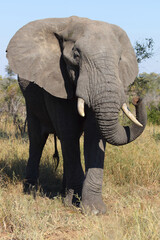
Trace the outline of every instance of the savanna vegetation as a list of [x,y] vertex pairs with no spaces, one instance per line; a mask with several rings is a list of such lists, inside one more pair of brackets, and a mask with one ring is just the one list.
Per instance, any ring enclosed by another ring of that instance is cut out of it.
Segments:
[[[64,207],[59,192],[61,188],[63,167],[62,158],[59,142],[58,145],[60,156],[60,165],[55,173],[55,165],[52,156],[54,151],[53,136],[50,136],[44,150],[40,167],[39,190],[36,197],[33,195],[24,195],[22,187],[22,182],[25,176],[25,168],[28,156],[28,138],[17,133],[16,127],[12,122],[5,124],[2,117],[0,125],[0,226],[0,239],[29,240],[50,239],[54,240],[71,239],[89,239],[102,240],[113,239],[138,240],[142,239],[147,240],[156,240],[160,239],[160,136],[160,126],[152,125],[148,125],[143,135],[134,142],[127,146],[115,147],[108,144],[106,151],[103,190],[103,197],[107,207],[107,214],[103,216],[97,216],[83,215],[76,207],[70,208]],[[83,153],[83,136],[81,142],[81,149]]]
[[[66,240],[75,239],[80,240],[84,239],[99,240],[160,240],[160,100],[159,96],[160,84],[160,75],[154,73],[148,74],[144,73],[139,75],[136,80],[134,85],[130,86],[129,93],[129,100],[135,95],[139,95],[145,98],[148,112],[148,124],[144,132],[136,141],[125,146],[117,147],[107,144],[104,169],[103,198],[107,206],[107,214],[99,216],[84,215],[77,207],[70,208],[64,207],[62,198],[60,192],[62,181],[63,164],[60,144],[58,141],[58,146],[60,157],[60,162],[57,170],[55,171],[56,164],[53,159],[54,147],[53,135],[51,135],[48,140],[43,152],[40,168],[39,190],[37,194],[25,195],[23,192],[23,180],[25,176],[25,169],[28,157],[28,150],[29,146],[27,134],[26,117],[24,101],[13,73],[7,68],[7,74],[5,78],[0,78],[0,240]],[[143,44],[136,43],[137,49],[137,58],[139,62],[151,56],[145,53],[152,53],[153,41],[149,39]],[[84,162],[83,155],[83,137],[82,135],[81,142],[82,163]],[[124,118],[121,114],[121,120],[125,122]]]

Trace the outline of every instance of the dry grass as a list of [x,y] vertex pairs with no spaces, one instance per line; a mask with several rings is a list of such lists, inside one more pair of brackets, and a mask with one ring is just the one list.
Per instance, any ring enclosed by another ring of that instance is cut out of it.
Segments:
[[26,164],[28,156],[28,142],[27,138],[23,138],[15,137],[15,130],[13,126],[0,123],[0,221],[0,240],[64,240],[75,239],[80,240],[84,239],[99,240],[160,240],[160,140],[155,141],[160,131],[160,127],[147,126],[143,135],[133,143],[122,147],[114,147],[107,144],[104,176],[103,193],[103,197],[108,209],[107,214],[102,216],[94,216],[82,215],[78,209],[64,207],[58,192],[60,190],[62,169],[62,156],[57,172],[54,171],[54,164],[52,157],[54,150],[52,135],[48,140],[43,153],[40,170],[40,182],[43,192],[38,192],[36,199],[29,195],[24,195],[22,189],[22,181],[24,177]]

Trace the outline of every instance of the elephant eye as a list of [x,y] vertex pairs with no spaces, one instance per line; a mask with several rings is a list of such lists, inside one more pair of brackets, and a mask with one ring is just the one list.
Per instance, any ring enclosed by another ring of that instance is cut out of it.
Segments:
[[79,61],[80,55],[78,51],[77,50],[75,51],[74,52],[73,56],[76,61]]

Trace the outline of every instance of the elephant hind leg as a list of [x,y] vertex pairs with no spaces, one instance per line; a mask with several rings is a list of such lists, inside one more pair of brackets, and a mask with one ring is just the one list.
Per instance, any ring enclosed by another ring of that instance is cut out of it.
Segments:
[[26,193],[30,193],[31,189],[37,189],[37,180],[39,176],[39,166],[40,160],[44,146],[48,137],[48,134],[43,132],[42,130],[42,126],[39,120],[33,115],[28,115],[28,123],[29,143],[29,157],[26,169],[26,177],[24,181],[24,192]]

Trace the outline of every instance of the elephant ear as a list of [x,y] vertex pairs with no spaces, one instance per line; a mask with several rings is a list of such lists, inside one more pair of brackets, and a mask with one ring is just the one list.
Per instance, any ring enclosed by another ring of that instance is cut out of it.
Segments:
[[129,85],[134,82],[135,79],[138,73],[138,65],[136,57],[134,50],[126,33],[120,27],[113,25],[113,27],[114,31],[118,38],[120,44],[121,52],[121,56],[119,62],[119,74],[120,80],[121,80],[125,90],[126,91]]
[[11,69],[22,78],[30,81],[35,83],[44,89],[51,94],[57,97],[64,98],[71,98],[73,95],[73,87],[66,72],[65,64],[63,59],[61,56],[61,49],[56,34],[60,31],[64,30],[67,26],[70,21],[70,18],[58,19],[47,19],[39,20],[31,22],[23,27],[14,35],[9,44],[7,50],[7,56]]

